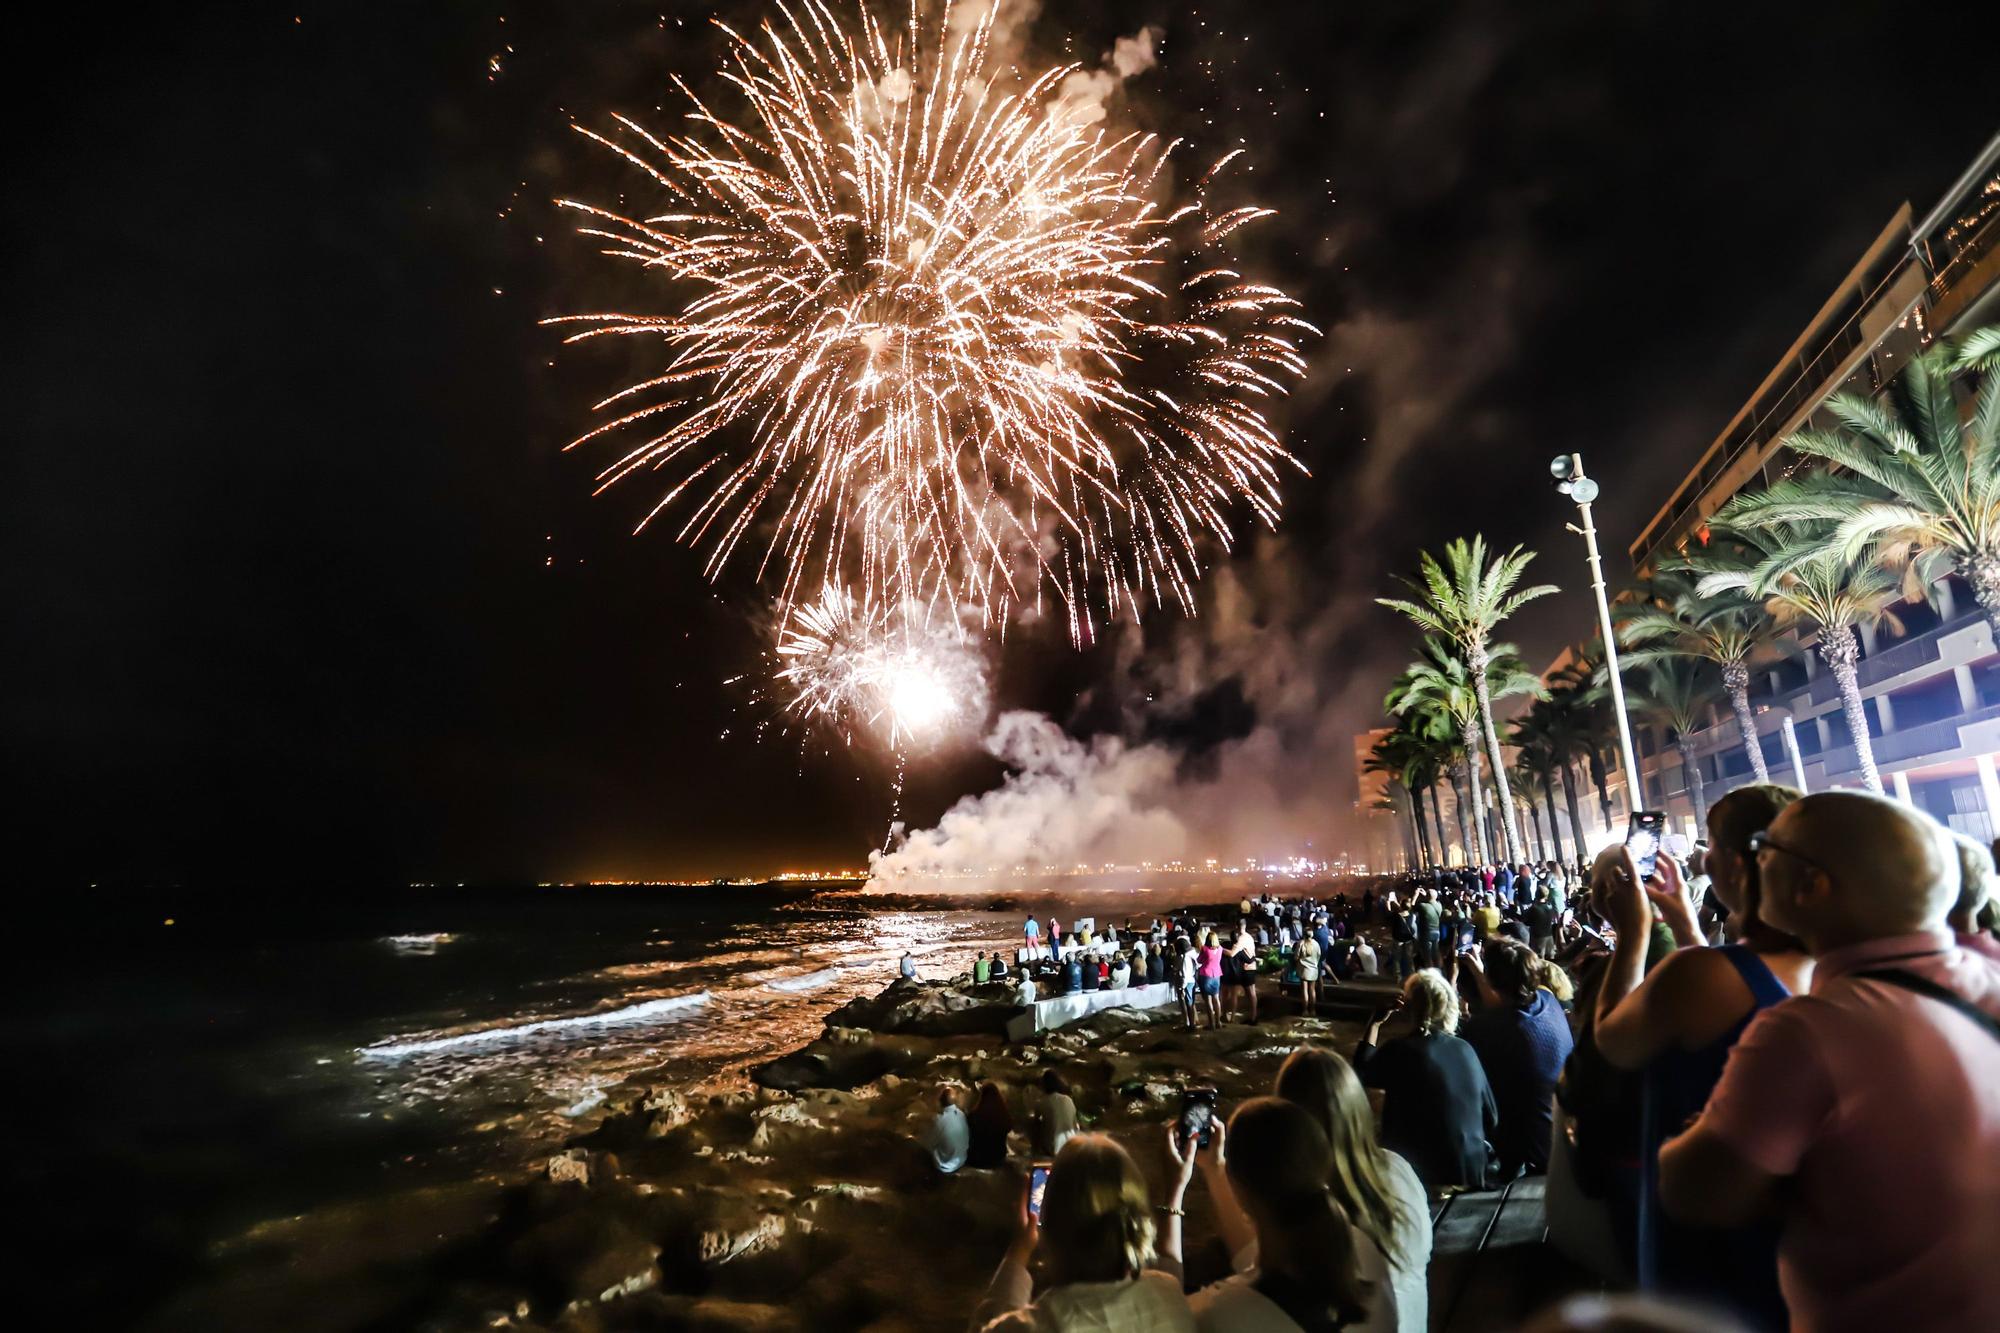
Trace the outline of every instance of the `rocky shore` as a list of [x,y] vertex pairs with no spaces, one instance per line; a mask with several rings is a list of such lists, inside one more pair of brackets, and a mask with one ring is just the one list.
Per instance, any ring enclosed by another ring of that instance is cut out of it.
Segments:
[[[1043,1069],[1061,1069],[1087,1127],[1121,1138],[1160,1187],[1165,1183],[1164,1129],[1185,1086],[1216,1085],[1227,1103],[1266,1089],[1284,1055],[1307,1041],[1352,1047],[1358,1024],[1286,1016],[1189,1034],[1175,1006],[1151,1012],[1110,1008],[1068,1028],[1009,1044],[1002,1031],[1016,1009],[1008,985],[901,981],[829,1013],[820,1038],[753,1071],[753,1086],[706,1092],[633,1085],[613,1096],[611,1112],[530,1178],[482,1178],[263,1224],[215,1251],[210,1271],[148,1322],[150,1329],[284,1328],[302,1333],[380,1328],[439,1330],[943,1330],[960,1328],[1012,1233],[1020,1171],[970,1171],[940,1178],[918,1142],[940,1084],[994,1081],[1006,1091],[1018,1131],[1028,1126]],[[1200,1206],[1190,1215],[1190,1277],[1222,1264]],[[1024,1170],[1029,1154],[1025,1133],[1016,1134],[1013,1165]]]

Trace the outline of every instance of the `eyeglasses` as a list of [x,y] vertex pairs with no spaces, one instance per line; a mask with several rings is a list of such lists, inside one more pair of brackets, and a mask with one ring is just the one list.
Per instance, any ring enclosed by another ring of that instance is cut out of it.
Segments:
[[1768,850],[1792,857],[1825,874],[1832,875],[1819,862],[1803,853],[1774,840],[1766,830],[1758,830],[1750,835],[1746,841],[1746,848],[1753,864],[1762,851]]

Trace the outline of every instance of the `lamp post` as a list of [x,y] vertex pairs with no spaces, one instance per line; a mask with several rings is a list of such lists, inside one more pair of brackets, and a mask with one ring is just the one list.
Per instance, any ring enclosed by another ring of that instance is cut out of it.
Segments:
[[1621,744],[1621,756],[1627,776],[1627,791],[1630,810],[1637,811],[1643,804],[1643,789],[1627,714],[1615,638],[1590,504],[1599,496],[1599,486],[1585,475],[1580,454],[1571,453],[1555,457],[1548,466],[1559,490],[1577,503],[1583,526],[1565,525],[1584,537],[1606,654],[1606,667]]

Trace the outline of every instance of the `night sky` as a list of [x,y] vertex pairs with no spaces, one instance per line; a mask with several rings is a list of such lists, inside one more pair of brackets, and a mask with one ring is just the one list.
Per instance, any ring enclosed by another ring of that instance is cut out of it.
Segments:
[[[860,862],[888,818],[887,765],[756,729],[764,709],[728,681],[756,665],[762,597],[744,567],[712,586],[666,531],[629,534],[655,496],[642,485],[591,498],[603,454],[560,453],[597,397],[628,379],[624,353],[563,350],[541,316],[640,300],[551,207],[555,195],[614,192],[626,179],[567,126],[622,111],[671,125],[670,74],[701,83],[715,65],[711,13],[752,24],[761,4],[476,6],[405,2],[272,10],[173,5],[77,16],[88,37],[13,53],[33,113],[15,115],[6,203],[5,724],[15,881],[280,885],[705,875]],[[1580,448],[1606,491],[1598,518],[1614,560],[1903,200],[1927,210],[2000,123],[2000,7],[1872,4],[1047,4],[1031,31],[1049,61],[1100,62],[1116,37],[1157,24],[1161,65],[1131,80],[1112,114],[1192,141],[1190,161],[1248,146],[1248,182],[1282,217],[1263,225],[1257,272],[1300,294],[1326,336],[1284,421],[1310,476],[1292,483],[1281,533],[1239,548],[1227,646],[1166,614],[1075,654],[1052,627],[1012,634],[998,664],[1001,701],[1045,710],[1079,734],[1111,728],[1201,756],[1264,724],[1325,773],[1329,822],[1352,775],[1344,738],[1369,725],[1409,636],[1370,600],[1425,547],[1473,530],[1543,551],[1533,573],[1566,585],[1515,630],[1533,655],[1592,628],[1580,548],[1542,471],[1549,455]],[[904,806],[918,824],[1000,771],[972,748],[914,771]],[[1298,662],[1284,701],[1229,670],[1257,642]],[[1216,666],[1162,694],[1150,661]]]

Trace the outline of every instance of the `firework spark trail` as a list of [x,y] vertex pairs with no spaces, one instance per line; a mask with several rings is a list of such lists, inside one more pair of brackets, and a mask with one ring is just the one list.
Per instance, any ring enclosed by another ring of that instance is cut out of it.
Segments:
[[601,488],[643,471],[664,474],[667,487],[646,521],[684,503],[680,539],[705,548],[712,578],[746,542],[763,545],[758,572],[777,576],[782,611],[829,584],[851,588],[864,604],[977,614],[992,627],[1054,595],[1077,643],[1092,638],[1097,618],[1169,603],[1190,611],[1204,540],[1228,547],[1236,507],[1276,522],[1281,468],[1296,465],[1263,412],[1305,369],[1296,338],[1311,332],[1282,291],[1244,278],[1226,243],[1267,209],[1209,210],[1205,176],[1190,201],[1169,208],[1164,169],[1175,146],[1143,134],[1111,134],[1059,93],[1072,67],[1052,69],[1010,91],[988,61],[994,8],[955,28],[951,10],[888,27],[864,5],[845,27],[829,0],[789,0],[751,37],[729,30],[723,81],[747,114],[735,120],[676,80],[691,106],[686,133],[661,137],[620,115],[610,133],[577,128],[648,176],[662,203],[637,217],[566,199],[607,253],[659,274],[674,314],[572,314],[570,341],[613,335],[658,339],[668,351],[660,370],[598,403],[611,417],[571,444],[619,436],[627,452],[599,475]]

